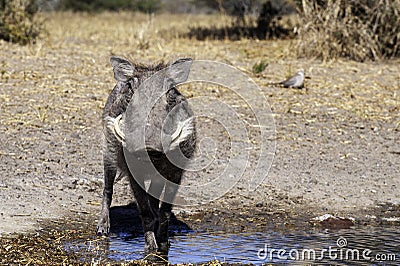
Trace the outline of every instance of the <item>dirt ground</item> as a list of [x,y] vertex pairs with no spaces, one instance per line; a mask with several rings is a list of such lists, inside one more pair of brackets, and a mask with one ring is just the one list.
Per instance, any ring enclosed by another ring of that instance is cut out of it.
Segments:
[[[316,216],[328,213],[354,218],[361,223],[383,223],[382,218],[399,218],[400,189],[400,60],[375,63],[357,63],[343,60],[330,62],[294,58],[290,50],[293,41],[199,41],[177,37],[191,24],[203,24],[202,17],[181,16],[177,17],[113,14],[85,15],[63,13],[46,15],[49,35],[34,45],[24,47],[0,41],[0,132],[1,177],[0,182],[0,236],[16,233],[30,232],[42,228],[45,221],[63,219],[84,220],[93,219],[93,226],[100,209],[102,186],[102,145],[101,112],[108,94],[115,84],[108,59],[112,54],[122,55],[144,63],[186,57],[219,61],[233,65],[252,77],[261,89],[273,112],[276,131],[275,138],[270,140],[270,145],[276,144],[275,156],[268,176],[255,192],[250,192],[244,182],[240,182],[224,196],[206,205],[175,209],[176,214],[194,227],[201,227],[203,218],[213,225],[216,215],[226,221],[225,230],[233,220],[242,227],[299,225]],[[305,89],[284,89],[268,84],[281,80],[303,67],[308,77]],[[125,205],[133,200],[125,179],[116,184],[113,206]],[[232,95],[224,90],[202,88],[201,92],[185,87],[182,92],[189,97],[204,94],[228,99]],[[220,131],[208,126],[199,124],[200,130],[208,136],[221,139]],[[262,60],[268,64],[265,70],[258,74],[252,73],[252,66]]]

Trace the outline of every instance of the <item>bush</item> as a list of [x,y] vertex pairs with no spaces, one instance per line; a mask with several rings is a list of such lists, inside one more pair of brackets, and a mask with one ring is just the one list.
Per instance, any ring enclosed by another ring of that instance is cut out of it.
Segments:
[[34,41],[39,35],[43,28],[41,23],[35,20],[35,15],[39,9],[35,0],[0,0],[0,39],[8,41],[22,44],[26,44]]
[[[238,40],[242,38],[259,39],[290,38],[294,37],[292,24],[287,15],[296,13],[296,4],[291,0],[214,0],[202,0],[198,2],[208,5],[212,9],[219,3],[219,11],[221,15],[231,21],[231,25],[220,28],[214,26],[210,27],[190,27],[190,30],[186,36],[190,38],[194,37],[199,40],[210,39],[223,39]],[[288,17],[283,19],[284,15]]]
[[297,53],[299,57],[316,57],[324,60],[342,57],[358,61],[373,60],[378,60],[382,58],[400,57],[399,41],[400,39],[400,0],[394,0],[390,1],[382,0],[361,0],[357,1],[349,0],[336,1],[330,0],[302,0],[302,10],[300,27],[298,31],[299,35],[299,41],[297,44]]
[[283,1],[273,0],[266,0],[261,7],[261,11],[258,17],[257,22],[257,26],[258,36],[260,36],[264,39],[265,38],[283,38],[290,35],[292,29],[284,27],[279,22],[282,18],[282,16],[292,14],[296,12],[296,8],[295,4],[287,0]]

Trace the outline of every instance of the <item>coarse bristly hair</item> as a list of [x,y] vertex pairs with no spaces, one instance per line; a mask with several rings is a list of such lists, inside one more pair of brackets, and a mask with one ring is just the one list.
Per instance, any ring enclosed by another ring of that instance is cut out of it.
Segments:
[[[125,123],[125,119],[124,114],[135,92],[143,81],[155,73],[173,64],[182,61],[178,60],[173,63],[169,62],[169,63],[160,62],[156,64],[146,65],[142,63],[130,62],[134,68],[134,71],[129,73],[131,77],[127,82],[118,81],[113,90],[108,98],[103,115],[103,128],[105,139],[105,148],[108,147],[109,151],[116,154],[120,153],[125,144],[125,137],[124,133]],[[191,143],[190,139],[195,138],[195,136],[190,136],[195,133],[194,119],[191,118],[184,121],[180,121],[177,125],[176,129],[172,136],[170,149],[174,149],[180,147],[181,143],[184,147],[187,141]],[[184,98],[174,86],[166,93],[171,97],[167,97],[168,109],[171,110],[177,103],[176,101],[184,100]]]

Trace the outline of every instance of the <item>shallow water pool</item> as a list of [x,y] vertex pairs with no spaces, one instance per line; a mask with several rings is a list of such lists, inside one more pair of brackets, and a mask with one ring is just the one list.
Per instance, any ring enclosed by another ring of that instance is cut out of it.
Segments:
[[[304,232],[299,231],[281,232],[268,231],[264,232],[241,233],[205,232],[197,232],[189,230],[171,232],[170,243],[169,262],[173,264],[180,263],[201,263],[217,259],[221,262],[236,263],[250,263],[258,265],[267,263],[299,265],[311,264],[318,265],[400,265],[400,227],[362,227],[332,231],[328,230],[315,230]],[[81,253],[82,257],[89,258],[93,262],[105,260],[113,260],[122,261],[139,260],[143,258],[143,235],[134,235],[123,233],[119,233],[106,238],[96,238],[66,243],[65,246],[68,251]]]

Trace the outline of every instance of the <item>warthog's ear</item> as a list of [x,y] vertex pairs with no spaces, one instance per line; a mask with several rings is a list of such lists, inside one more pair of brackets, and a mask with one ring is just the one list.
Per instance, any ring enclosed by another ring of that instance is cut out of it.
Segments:
[[167,70],[166,74],[171,86],[175,86],[177,84],[182,83],[186,81],[189,75],[191,65],[193,60],[190,58],[183,58],[185,59],[180,59],[176,61],[171,65],[167,68]]
[[135,69],[131,62],[125,59],[118,57],[114,56],[110,58],[110,62],[113,68],[114,74],[114,76],[117,81],[126,82],[133,77],[133,76]]

